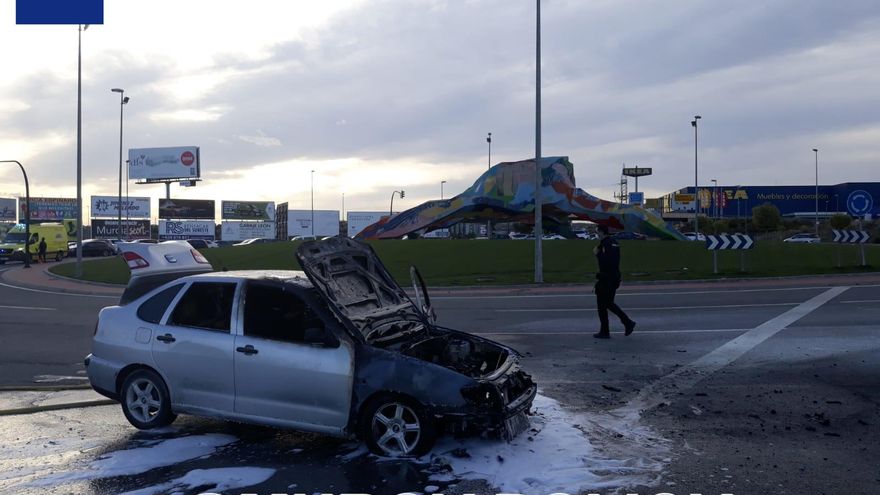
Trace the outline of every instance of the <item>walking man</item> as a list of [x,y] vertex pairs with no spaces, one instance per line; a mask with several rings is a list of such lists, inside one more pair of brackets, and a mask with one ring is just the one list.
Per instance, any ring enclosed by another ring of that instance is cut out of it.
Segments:
[[38,246],[38,258],[40,263],[47,263],[46,259],[47,245],[45,238],[41,238],[41,240]]
[[636,326],[636,322],[630,319],[614,301],[615,295],[621,281],[620,264],[620,248],[616,239],[610,236],[608,227],[601,224],[598,228],[600,243],[592,250],[597,258],[599,270],[596,276],[595,292],[597,300],[597,306],[600,323],[600,331],[594,335],[595,338],[606,339],[610,338],[610,333],[608,315],[609,310],[617,316],[624,325],[626,337],[630,335]]

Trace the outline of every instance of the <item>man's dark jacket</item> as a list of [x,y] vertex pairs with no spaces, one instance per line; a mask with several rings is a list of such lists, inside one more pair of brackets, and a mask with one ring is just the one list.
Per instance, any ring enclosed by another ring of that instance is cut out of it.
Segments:
[[598,252],[596,253],[599,269],[597,276],[599,283],[607,284],[614,287],[619,286],[621,277],[620,270],[620,249],[617,240],[609,236],[605,236],[600,242]]

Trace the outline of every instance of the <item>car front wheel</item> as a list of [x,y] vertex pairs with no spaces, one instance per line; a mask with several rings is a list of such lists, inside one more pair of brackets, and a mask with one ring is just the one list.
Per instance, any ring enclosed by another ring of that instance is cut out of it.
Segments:
[[126,418],[136,428],[144,430],[158,428],[169,425],[176,419],[176,415],[171,411],[169,394],[163,380],[155,372],[141,369],[131,373],[123,383],[120,396],[123,411]]
[[388,395],[378,397],[370,402],[363,410],[361,426],[361,435],[370,451],[378,455],[393,457],[407,457],[420,456],[428,452],[434,445],[436,438],[436,425],[423,406],[408,398]]

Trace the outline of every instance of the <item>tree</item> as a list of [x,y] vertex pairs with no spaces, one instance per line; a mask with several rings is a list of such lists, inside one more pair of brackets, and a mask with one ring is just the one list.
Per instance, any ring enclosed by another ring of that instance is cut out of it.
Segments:
[[834,215],[830,219],[830,223],[833,229],[837,229],[839,230],[844,229],[850,226],[852,222],[852,218],[848,215],[839,213]]
[[781,214],[778,208],[774,205],[770,203],[765,203],[752,209],[752,220],[756,229],[766,232],[776,230],[779,226],[781,222]]

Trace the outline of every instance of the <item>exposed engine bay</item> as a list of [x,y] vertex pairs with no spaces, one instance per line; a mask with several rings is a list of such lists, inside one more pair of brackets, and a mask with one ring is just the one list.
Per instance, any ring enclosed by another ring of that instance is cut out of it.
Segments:
[[488,375],[494,372],[507,361],[508,355],[507,350],[494,344],[456,334],[430,335],[423,339],[405,343],[399,350],[402,354],[446,367],[471,377],[479,377]]

